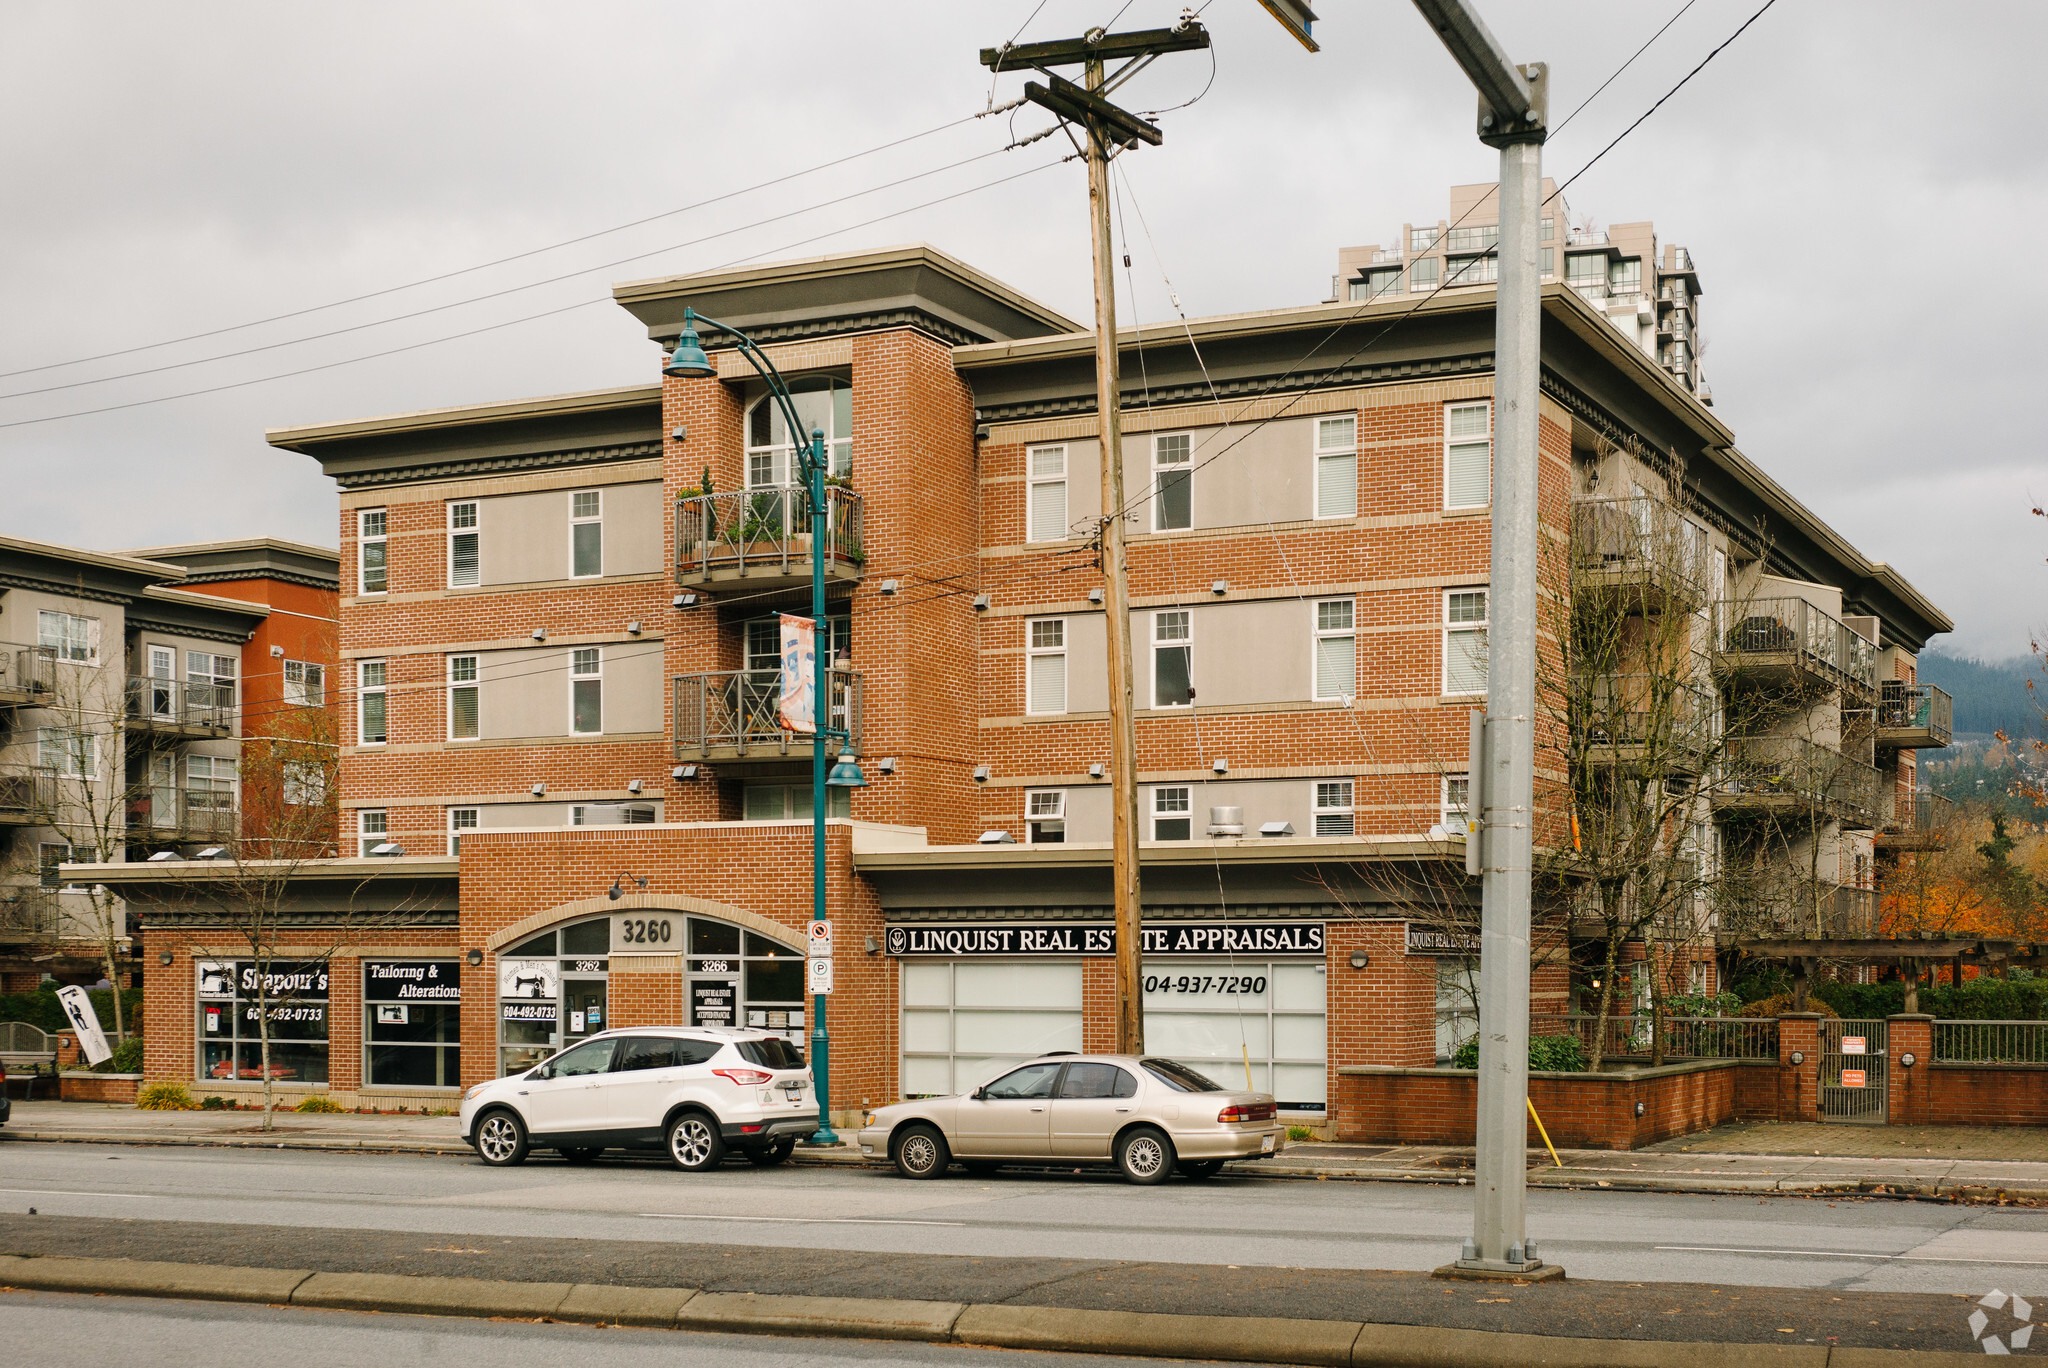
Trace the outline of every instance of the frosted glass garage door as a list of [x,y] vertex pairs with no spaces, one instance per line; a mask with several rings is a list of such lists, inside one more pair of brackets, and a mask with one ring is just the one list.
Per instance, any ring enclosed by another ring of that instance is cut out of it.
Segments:
[[1283,1108],[1317,1110],[1326,1105],[1326,973],[1322,963],[1185,961],[1147,961],[1143,967],[1146,1050],[1180,1060],[1227,1087],[1252,1089],[1273,1094]]
[[1082,973],[1079,961],[1046,963],[997,960],[973,961],[911,961],[901,964],[901,1086],[904,1096],[943,1095],[968,1091],[1023,1060],[1054,1050],[1082,1049]]

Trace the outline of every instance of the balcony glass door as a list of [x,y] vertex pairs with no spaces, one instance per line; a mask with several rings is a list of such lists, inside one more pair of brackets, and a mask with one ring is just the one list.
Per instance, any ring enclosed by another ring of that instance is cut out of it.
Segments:
[[170,720],[175,717],[175,652],[169,648],[153,646],[149,648],[149,663],[148,704],[151,718]]

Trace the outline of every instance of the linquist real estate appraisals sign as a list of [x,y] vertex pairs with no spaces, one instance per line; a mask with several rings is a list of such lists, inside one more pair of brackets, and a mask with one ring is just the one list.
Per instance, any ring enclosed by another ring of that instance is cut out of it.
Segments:
[[[886,928],[886,952],[893,957],[1035,957],[1108,956],[1116,953],[1116,928],[1109,924],[1040,922],[1034,923],[900,924]],[[1325,949],[1324,923],[1309,921],[1217,921],[1149,924],[1143,927],[1144,953],[1149,956],[1321,955]]]

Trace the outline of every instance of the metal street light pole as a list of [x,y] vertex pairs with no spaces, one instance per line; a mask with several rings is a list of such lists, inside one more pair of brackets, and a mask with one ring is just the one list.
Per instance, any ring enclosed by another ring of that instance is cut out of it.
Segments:
[[1526,1234],[1526,1128],[1532,875],[1538,532],[1538,412],[1540,369],[1540,280],[1541,148],[1547,133],[1547,68],[1541,63],[1517,67],[1466,0],[1414,0],[1480,95],[1478,137],[1500,151],[1498,261],[1494,403],[1495,454],[1491,523],[1489,689],[1482,752],[1471,757],[1479,859],[1483,877],[1474,1233],[1450,1271],[1470,1276],[1557,1274],[1542,1264]]
[[[812,920],[817,923],[828,921],[826,882],[827,740],[833,736],[850,743],[848,733],[831,728],[830,671],[831,661],[825,607],[824,566],[828,533],[826,486],[827,462],[823,431],[813,427],[808,444],[803,439],[803,422],[786,382],[772,362],[743,332],[686,308],[683,331],[663,368],[664,376],[709,377],[717,371],[704,352],[694,325],[700,323],[734,337],[739,351],[766,382],[789,427],[793,452],[804,480],[811,516],[811,599],[814,669],[812,770],[813,785]],[[820,1123],[810,1142],[821,1146],[840,1143],[830,1123],[830,1042],[827,1021],[827,993],[812,995],[811,1065]],[[866,784],[857,766],[845,755],[832,772],[829,785],[856,787]]]

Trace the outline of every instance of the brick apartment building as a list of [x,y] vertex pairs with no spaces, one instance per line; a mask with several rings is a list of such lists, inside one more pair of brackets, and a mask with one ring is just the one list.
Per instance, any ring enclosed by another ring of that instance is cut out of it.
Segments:
[[122,901],[57,875],[64,862],[138,860],[160,851],[189,853],[238,838],[244,831],[242,756],[249,739],[279,732],[295,713],[326,714],[326,674],[335,658],[336,553],[269,538],[106,553],[0,537],[0,991],[27,991],[44,977],[91,984],[106,972],[103,940],[111,927],[125,963],[138,947]]
[[[615,297],[657,343],[673,345],[686,305],[747,331],[772,357],[833,452],[829,544],[815,548],[790,492],[789,438],[747,362],[708,332],[716,377],[273,431],[273,445],[317,459],[341,490],[341,858],[298,872],[281,956],[322,957],[282,1081],[380,1105],[451,1105],[456,1091],[605,1027],[657,1021],[742,1022],[807,1037],[801,951],[810,898],[810,747],[776,727],[776,614],[805,610],[812,554],[827,560],[834,718],[851,732],[868,785],[834,792],[827,837],[837,985],[830,1000],[833,1112],[969,1086],[1013,1058],[1112,1042],[1105,623],[1090,536],[1100,517],[1091,333],[949,256],[913,246],[618,286]],[[1303,1118],[1324,1118],[1340,1064],[1431,1064],[1465,1032],[1456,989],[1473,971],[1460,843],[1468,716],[1484,700],[1493,298],[1484,290],[1442,294],[1387,331],[1406,299],[1295,307],[1122,333],[1150,1045],[1234,1080],[1244,1070]],[[1690,590],[1628,599],[1695,615],[1714,688],[1785,676],[1810,684],[1773,726],[1829,755],[1831,783],[1736,782],[1713,805],[1734,851],[1757,809],[1800,814],[1796,852],[1828,891],[1869,885],[1875,835],[1910,788],[1912,748],[1935,740],[1855,723],[1912,686],[1914,652],[1951,623],[1900,575],[1849,545],[1746,458],[1716,415],[1570,287],[1543,293],[1542,518],[1555,548],[1621,536],[1601,573],[1628,578],[1632,530],[1672,523],[1694,556]],[[94,870],[149,904],[151,943],[172,967],[150,977],[148,1072],[175,1080],[253,1078],[215,928],[179,892],[210,877],[190,864]],[[1532,962],[1537,1011],[1565,1011],[1579,990],[1556,906],[1557,939]],[[1669,967],[1682,987],[1712,984],[1712,938]],[[346,943],[329,932],[342,907],[375,915]]]

